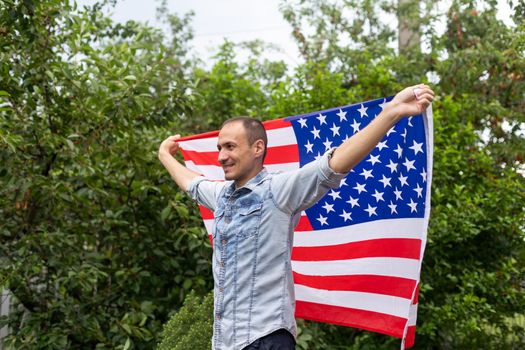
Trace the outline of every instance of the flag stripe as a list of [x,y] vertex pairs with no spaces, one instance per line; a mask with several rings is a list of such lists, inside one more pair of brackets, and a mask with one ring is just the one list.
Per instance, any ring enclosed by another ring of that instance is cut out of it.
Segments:
[[361,274],[371,275],[390,276],[418,280],[419,272],[419,261],[414,259],[392,258],[363,258],[360,259],[314,262],[296,261],[292,260],[292,267],[293,271],[306,275],[323,276],[363,275]]
[[318,289],[353,291],[358,292],[375,293],[400,297],[407,299],[411,299],[411,291],[418,282],[410,279],[386,276],[364,275],[342,276],[312,276],[304,275],[294,272],[294,283]]
[[405,218],[403,219],[396,219],[380,220],[353,225],[345,227],[340,227],[327,230],[316,230],[315,233],[311,232],[298,232],[297,228],[294,237],[294,246],[320,246],[342,244],[350,242],[355,242],[369,239],[388,238],[410,238],[417,239],[421,238],[421,230],[424,223],[424,219],[418,218]]
[[296,299],[298,300],[316,303],[323,302],[328,305],[357,309],[366,310],[403,318],[407,316],[406,311],[410,308],[411,300],[394,296],[370,293],[337,290],[337,291],[312,288],[302,285],[296,285],[295,288]]
[[[287,127],[278,128],[272,129],[267,131],[268,141],[268,148],[288,145],[297,144],[296,138],[292,127],[288,125]],[[212,137],[197,139],[192,139],[185,141],[179,141],[180,148],[186,151],[207,152],[217,152],[218,136],[217,138],[218,132]]]
[[294,247],[292,255],[292,260],[297,261],[318,261],[337,260],[376,257],[397,257],[401,258],[414,259],[418,260],[420,256],[421,243],[420,239],[386,238],[382,239],[375,239],[336,245],[312,247]]
[[[299,162],[299,153],[297,145],[282,145],[268,148],[264,163],[265,165],[278,164],[284,162],[290,163],[295,162]],[[185,159],[191,159],[195,165],[213,165],[220,166],[218,160],[219,152],[217,151],[201,152],[189,150],[184,150],[182,152]]]
[[[219,181],[224,180],[224,174],[223,170],[220,166],[212,165],[196,165],[192,160],[186,160],[185,164],[187,168],[196,172],[204,176],[210,180]],[[271,164],[266,167],[269,172],[286,171],[294,170],[300,168],[300,164],[298,161],[293,163],[286,163],[275,165],[276,164]]]
[[351,327],[355,327],[400,338],[403,336],[403,329],[406,323],[405,318],[388,315],[361,309],[357,309],[328,305],[324,303],[315,303],[298,300],[296,302],[296,317],[309,320],[334,324]]

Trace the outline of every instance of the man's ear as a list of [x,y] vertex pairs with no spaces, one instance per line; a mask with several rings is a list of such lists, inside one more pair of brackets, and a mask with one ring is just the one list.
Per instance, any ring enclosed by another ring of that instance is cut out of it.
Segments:
[[261,157],[263,156],[265,147],[264,142],[264,141],[260,139],[256,141],[255,141],[253,145],[255,152],[255,153],[257,157]]

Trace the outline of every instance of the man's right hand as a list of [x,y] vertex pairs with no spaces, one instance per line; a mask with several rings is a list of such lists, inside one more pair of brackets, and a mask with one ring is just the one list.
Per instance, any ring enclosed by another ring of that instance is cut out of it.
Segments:
[[178,142],[176,141],[182,137],[178,134],[176,135],[172,135],[167,138],[161,143],[159,147],[158,154],[159,158],[164,155],[168,155],[168,154],[172,156],[176,154],[180,148]]

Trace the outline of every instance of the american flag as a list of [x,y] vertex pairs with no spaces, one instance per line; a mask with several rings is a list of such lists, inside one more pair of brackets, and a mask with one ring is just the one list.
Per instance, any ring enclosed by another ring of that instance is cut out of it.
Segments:
[[[403,119],[395,125],[369,155],[354,168],[341,182],[339,188],[330,191],[312,207],[303,212],[295,230],[292,260],[296,297],[296,317],[316,321],[358,328],[385,334],[402,339],[401,348],[410,347],[414,344],[419,279],[430,210],[430,188],[432,168],[432,112],[430,108],[423,114]],[[361,130],[377,116],[391,98],[383,98],[371,101],[265,122],[268,135],[268,152],[264,163],[268,171],[287,171],[302,167]],[[182,138],[179,142],[187,167],[213,180],[224,181],[224,174],[217,161],[217,131]],[[203,207],[199,207],[210,238],[214,213]]]

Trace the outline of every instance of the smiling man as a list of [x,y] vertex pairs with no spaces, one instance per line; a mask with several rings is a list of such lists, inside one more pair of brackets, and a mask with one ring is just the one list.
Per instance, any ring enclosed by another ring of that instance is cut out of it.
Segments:
[[297,170],[285,173],[268,173],[263,165],[267,144],[266,132],[260,121],[245,116],[228,120],[223,124],[218,137],[219,162],[224,170],[225,182],[210,181],[180,164],[173,156],[179,149],[178,141],[179,135],[172,136],[163,141],[159,149],[159,158],[179,187],[199,203],[213,211],[215,217],[212,232],[214,247],[213,255],[214,303],[213,349],[266,349],[287,350],[295,348],[296,325],[294,317],[295,299],[290,256],[293,243],[293,230],[299,219],[301,212],[314,204],[330,189],[338,187],[342,178],[361,160],[368,155],[393,125],[403,117],[419,114],[425,110],[433,100],[434,93],[428,86],[422,84],[402,89],[369,125],[336,148],[331,149],[318,159]]

